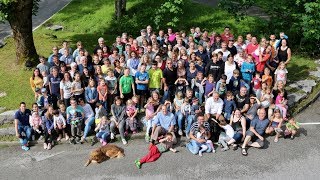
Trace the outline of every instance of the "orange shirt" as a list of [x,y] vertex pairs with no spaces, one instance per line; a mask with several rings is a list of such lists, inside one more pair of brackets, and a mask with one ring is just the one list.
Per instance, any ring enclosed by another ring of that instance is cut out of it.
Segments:
[[262,78],[262,82],[266,82],[267,86],[271,87],[272,85],[272,81],[273,83],[272,77],[269,75],[263,75]]

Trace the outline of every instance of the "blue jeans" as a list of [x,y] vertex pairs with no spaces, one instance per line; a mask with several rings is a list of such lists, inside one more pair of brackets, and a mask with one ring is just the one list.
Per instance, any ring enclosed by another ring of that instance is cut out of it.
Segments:
[[164,101],[168,99],[172,100],[173,98],[173,96],[175,92],[175,85],[170,85],[169,84],[168,89],[167,91],[164,91],[164,94],[162,98],[162,103],[166,102]]
[[88,134],[91,129],[92,124],[95,122],[95,118],[93,117],[92,117],[88,119],[86,125],[85,123],[84,133],[83,137],[86,138]]
[[[194,155],[199,153],[200,147],[202,144],[194,140],[191,140],[186,146],[189,151],[193,154],[194,154]],[[211,146],[208,146],[208,150],[207,148],[206,152],[211,152],[212,150]]]
[[[20,135],[21,137],[22,135],[22,131],[26,136],[25,140],[26,139],[28,141],[30,141],[31,137],[31,132],[32,128],[30,126],[18,125],[18,132]],[[20,138],[20,142],[22,142],[22,138]]]
[[96,137],[103,140],[103,141],[107,141],[107,139],[110,134],[109,132],[98,132],[96,135]]
[[175,118],[177,122],[179,130],[182,130],[183,119],[183,115],[181,111],[179,109],[176,113],[175,111]]
[[186,134],[189,134],[191,126],[195,119],[195,115],[188,115],[186,119],[187,119]]
[[202,105],[203,93],[197,92],[195,92],[195,97],[199,99],[199,104]]

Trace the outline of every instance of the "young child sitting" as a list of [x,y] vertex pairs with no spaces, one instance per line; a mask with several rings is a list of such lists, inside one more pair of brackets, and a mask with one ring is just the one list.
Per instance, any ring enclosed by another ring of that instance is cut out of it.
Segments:
[[213,75],[209,74],[208,76],[208,80],[207,78],[204,78],[201,84],[204,86],[205,86],[205,91],[204,89],[205,95],[205,100],[212,94],[211,92],[216,89],[216,82],[215,84]]
[[279,138],[281,132],[283,132],[281,129],[283,121],[282,116],[281,118],[281,114],[279,109],[275,109],[274,112],[273,116],[271,117],[269,125],[266,130],[266,134],[272,134],[274,131],[276,134],[274,141],[274,142],[278,142]]
[[276,107],[280,109],[282,113],[282,117],[284,121],[285,120],[286,122],[287,118],[287,110],[288,106],[286,105],[287,101],[284,97],[284,92],[282,91],[280,92],[279,92],[276,98],[276,99],[275,103]]
[[271,88],[270,87],[266,87],[265,93],[262,92],[260,102],[261,100],[261,106],[264,108],[268,108],[271,104],[273,100],[273,95],[271,91]]
[[286,138],[290,137],[293,141],[295,135],[296,135],[300,125],[298,122],[297,123],[293,117],[289,117],[288,119],[289,119],[287,123],[286,124],[286,129],[284,133],[285,137]]
[[183,96],[183,95],[182,91],[178,91],[176,94],[173,102],[175,111],[175,118],[177,122],[178,126],[178,133],[180,136],[183,135],[182,128],[183,115],[182,110],[182,106],[184,101]]
[[60,141],[62,137],[65,133],[66,123],[66,121],[62,114],[59,114],[61,113],[57,110],[54,110],[53,114],[54,116],[53,115],[54,123],[54,128],[58,134],[57,142],[58,141]]
[[191,126],[194,121],[195,123],[196,115],[197,115],[202,112],[201,111],[199,104],[199,98],[198,100],[195,96],[192,100],[192,103],[190,108],[190,112],[186,115],[186,119],[187,119],[185,127],[186,127],[186,135],[187,139],[189,139],[189,135]]
[[127,135],[128,133],[129,127],[130,129],[133,133],[134,134],[136,133],[137,127],[137,122],[136,118],[135,118],[138,112],[138,110],[135,106],[132,100],[130,98],[127,102],[126,111],[127,116],[126,123],[126,130],[125,134]]
[[101,140],[100,141],[103,147],[104,146],[107,144],[107,139],[110,135],[110,132],[109,123],[106,117],[107,116],[103,116],[101,119],[100,123],[99,123],[95,129],[96,132],[98,132],[96,135],[97,138]]
[[171,133],[167,133],[165,137],[164,138],[159,140],[159,144],[155,145],[154,143],[151,143],[149,147],[149,152],[147,155],[140,159],[135,160],[135,165],[140,169],[142,164],[156,161],[161,155],[163,153],[169,150],[175,153],[176,151],[177,153],[176,149],[173,148],[173,136]]
[[222,128],[226,131],[225,132],[221,132],[220,136],[219,137],[218,143],[222,145],[222,147],[221,151],[227,151],[229,148],[227,142],[231,140],[233,137],[235,133],[233,127],[232,129],[231,125],[226,123],[226,121],[220,121],[220,123],[218,123],[215,119],[211,119],[214,121]]
[[201,146],[201,149],[199,151],[199,156],[202,156],[202,153],[206,151],[210,148],[213,150],[214,150],[213,148],[213,144],[211,140],[208,140],[207,136],[205,136],[206,132],[205,134],[206,131],[204,126],[202,125],[200,125],[199,128],[199,132],[196,133],[196,138],[199,139],[205,139],[206,141],[205,143],[201,144],[200,148]]
[[38,112],[33,112],[29,119],[30,126],[31,126],[34,131],[40,135],[42,134],[41,130],[41,126],[42,122],[41,117],[40,117]]

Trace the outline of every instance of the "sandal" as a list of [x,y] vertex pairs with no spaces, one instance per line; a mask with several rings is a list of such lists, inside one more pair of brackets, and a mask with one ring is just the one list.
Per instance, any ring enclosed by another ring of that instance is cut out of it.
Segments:
[[242,155],[247,156],[248,154],[246,148],[242,148],[242,153],[241,151]]
[[234,151],[238,149],[238,145],[237,144],[233,144],[232,147],[232,148]]

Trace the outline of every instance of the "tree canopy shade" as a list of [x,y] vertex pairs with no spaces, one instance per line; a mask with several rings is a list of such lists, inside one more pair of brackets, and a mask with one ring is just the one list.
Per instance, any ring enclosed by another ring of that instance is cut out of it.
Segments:
[[16,50],[16,54],[17,64],[21,64],[27,61],[33,64],[37,61],[38,56],[35,48],[32,31],[32,15],[36,13],[38,9],[38,2],[41,0],[0,0],[0,21],[4,22],[6,20],[8,21],[12,29],[13,33],[13,37],[15,44]]

